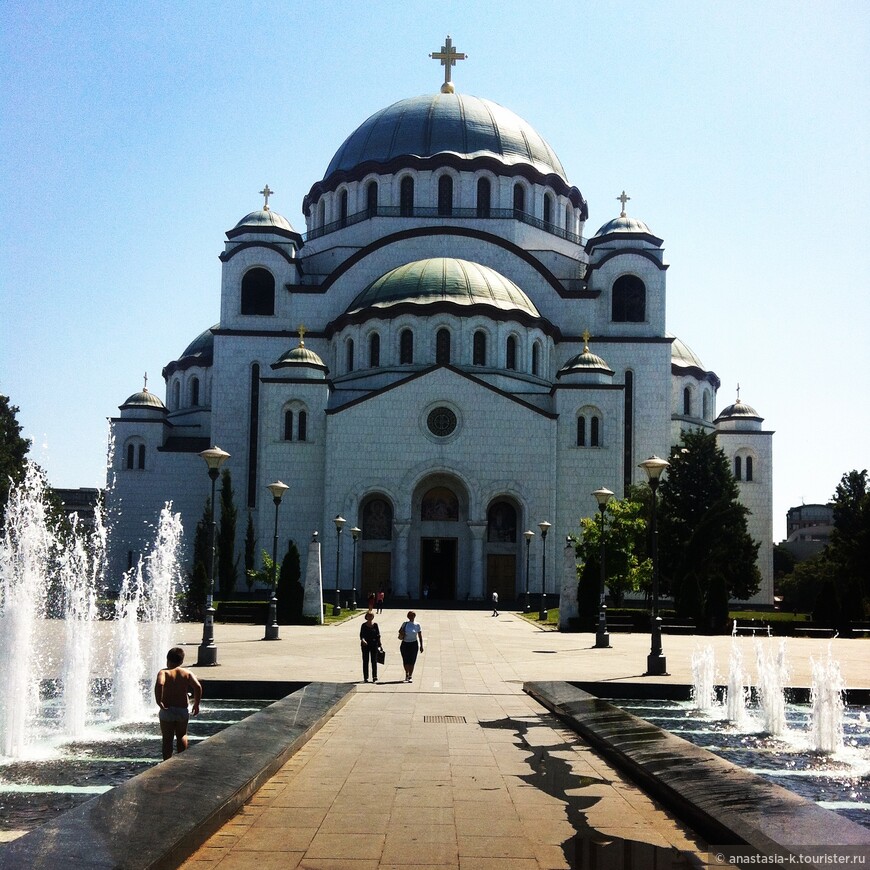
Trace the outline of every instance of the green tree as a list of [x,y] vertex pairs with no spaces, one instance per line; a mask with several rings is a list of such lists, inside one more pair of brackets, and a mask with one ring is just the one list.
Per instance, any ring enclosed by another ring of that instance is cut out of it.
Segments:
[[[647,557],[645,543],[647,526],[645,506],[633,492],[624,500],[611,499],[606,508],[604,530],[605,562],[605,583],[614,604],[620,606],[626,593],[646,589],[651,581],[651,560]],[[581,536],[574,539],[577,556],[581,563],[578,602],[580,618],[584,620],[597,615],[600,596],[601,519],[599,515],[581,518]]]
[[760,575],[756,563],[759,544],[751,539],[747,529],[746,516],[750,511],[738,502],[738,489],[725,454],[717,445],[715,434],[695,430],[683,433],[680,445],[672,448],[669,467],[659,489],[659,563],[661,591],[672,593],[677,614],[682,619],[693,619],[698,627],[714,631],[721,630],[727,621],[729,598],[747,599],[760,588]]
[[211,499],[207,498],[202,516],[195,527],[192,562],[188,571],[188,583],[186,601],[186,610],[188,618],[198,620],[203,617],[205,609],[209,586],[208,566],[211,555],[211,525],[213,517]]
[[218,534],[218,585],[221,597],[226,598],[230,597],[235,589],[238,575],[238,559],[235,554],[235,547],[237,520],[237,509],[234,502],[234,494],[231,476],[229,469],[223,469],[221,477],[220,501],[221,510]]
[[10,487],[23,481],[26,469],[26,460],[31,441],[21,436],[22,428],[17,420],[18,407],[10,404],[9,397],[0,394],[0,524],[2,522],[9,496]]
[[248,511],[244,558],[245,566],[245,578],[249,593],[251,592],[254,580],[251,573],[254,569],[255,565],[255,558],[256,540],[254,527],[251,513]]
[[859,619],[870,614],[870,485],[867,469],[861,471],[853,470],[843,475],[833,497],[833,530],[824,556],[832,563],[837,581],[837,597],[840,607],[842,628],[849,621]]

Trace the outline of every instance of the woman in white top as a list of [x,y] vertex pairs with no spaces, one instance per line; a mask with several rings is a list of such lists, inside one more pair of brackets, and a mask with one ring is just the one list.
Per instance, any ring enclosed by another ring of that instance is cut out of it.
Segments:
[[416,621],[416,615],[415,611],[408,611],[407,616],[407,621],[403,623],[399,630],[399,636],[402,641],[400,650],[406,675],[405,682],[411,683],[418,652],[418,643],[420,654],[424,651],[422,628]]

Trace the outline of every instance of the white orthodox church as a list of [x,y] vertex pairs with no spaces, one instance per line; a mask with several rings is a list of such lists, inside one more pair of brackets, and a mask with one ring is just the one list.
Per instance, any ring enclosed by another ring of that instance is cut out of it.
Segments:
[[[218,320],[163,369],[166,401],[147,389],[129,396],[110,425],[115,447],[109,499],[113,577],[134,563],[148,547],[159,512],[167,500],[182,514],[188,553],[211,486],[200,452],[214,444],[228,452],[239,515],[237,552],[242,553],[248,511],[258,534],[258,550],[271,548],[275,510],[268,485],[279,479],[290,485],[278,512],[281,549],[292,538],[303,552],[315,529],[321,534],[324,586],[334,588],[340,546],[340,587],[366,592],[381,585],[395,596],[441,600],[513,599],[526,588],[558,595],[569,581],[562,556],[567,536],[598,509],[591,492],[605,486],[621,497],[629,485],[647,480],[638,463],[653,454],[666,457],[684,428],[714,431],[733,468],[759,551],[762,588],[753,602],[772,605],[772,432],[761,430],[762,417],[740,400],[716,414],[718,379],[666,326],[666,270],[663,243],[643,221],[623,212],[590,233],[587,203],[544,138],[513,112],[483,98],[458,93],[449,79],[458,55],[449,38],[436,57],[447,73],[440,92],[401,100],[372,115],[351,132],[304,198],[305,234],[270,207],[268,184],[263,207],[243,217],[225,236]],[[337,537],[333,520],[338,514],[347,519],[347,531]],[[553,524],[543,542],[538,523]]]

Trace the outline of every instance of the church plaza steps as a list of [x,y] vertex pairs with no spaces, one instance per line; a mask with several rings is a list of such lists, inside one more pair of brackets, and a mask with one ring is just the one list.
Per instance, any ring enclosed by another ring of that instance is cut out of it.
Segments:
[[[523,690],[523,683],[538,683],[538,698],[549,684],[568,680],[641,682],[650,640],[646,634],[618,634],[607,651],[594,649],[594,635],[543,631],[510,612],[494,619],[488,611],[418,611],[426,646],[410,685],[403,682],[396,635],[405,610],[396,607],[377,616],[388,657],[379,684],[362,684],[358,642],[359,618],[329,627],[282,627],[280,642],[262,642],[262,626],[216,625],[219,667],[195,669],[208,691],[209,681],[313,681],[312,697],[322,693],[327,709],[291,712],[287,731],[305,731],[288,756],[254,779],[206,825],[189,834],[186,847],[148,862],[137,861],[132,840],[127,862],[92,866],[215,868],[346,868],[350,870],[397,867],[463,868],[658,867],[703,866],[708,857],[707,843],[605,760],[546,706]],[[788,639],[793,685],[809,685],[810,656],[826,655],[829,643],[850,687],[866,686],[867,640]],[[724,670],[731,638],[671,636],[664,641],[670,674],[655,681],[681,685],[691,682],[690,659],[695,647],[712,644],[719,668]],[[173,813],[193,819],[209,799],[209,781],[219,765],[244,767],[246,750],[202,766],[200,782]],[[210,740],[188,755],[152,769],[180,781]],[[175,637],[194,661],[201,626],[184,623]],[[274,733],[263,738],[286,746],[290,739]]]

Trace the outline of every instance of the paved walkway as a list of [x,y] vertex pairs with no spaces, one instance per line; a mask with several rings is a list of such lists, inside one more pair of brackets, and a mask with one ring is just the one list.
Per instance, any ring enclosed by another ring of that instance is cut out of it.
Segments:
[[[705,844],[605,763],[521,689],[524,679],[639,679],[650,644],[647,635],[613,634],[611,650],[593,650],[591,635],[544,632],[509,613],[494,619],[485,611],[420,611],[426,651],[419,659],[413,685],[404,684],[396,634],[404,614],[391,610],[378,617],[388,657],[379,685],[362,684],[357,640],[359,620],[328,628],[282,628],[282,642],[261,642],[262,628],[217,625],[220,668],[212,672],[222,679],[360,680],[357,694],[241,811],[184,864],[184,868],[344,868],[351,870],[398,867],[433,868],[638,868],[695,866],[705,858]],[[689,683],[691,650],[712,642],[721,669],[726,666],[730,638],[665,637],[671,681]],[[832,644],[850,686],[866,685],[867,642],[850,640]],[[787,642],[796,684],[806,684],[809,654],[825,654],[828,641],[798,639]],[[179,641],[198,644],[198,626],[181,626]]]

